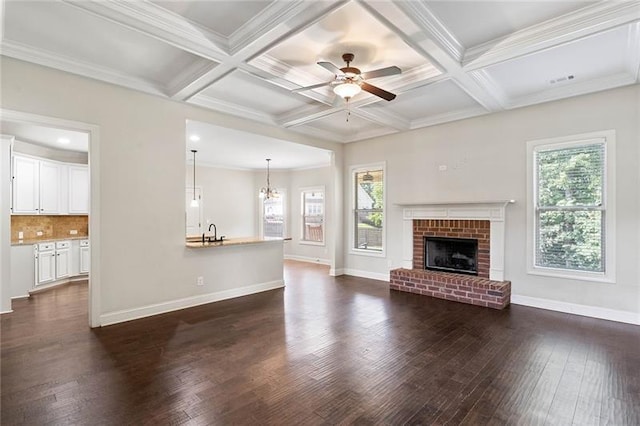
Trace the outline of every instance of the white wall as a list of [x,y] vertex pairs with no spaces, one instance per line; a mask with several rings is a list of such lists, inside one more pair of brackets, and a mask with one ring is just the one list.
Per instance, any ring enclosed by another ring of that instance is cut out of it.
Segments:
[[[184,140],[186,119],[197,120],[336,151],[341,156],[342,146],[278,128],[141,93],[59,71],[3,57],[1,65],[2,108],[95,124],[100,127],[99,164],[91,163],[92,169],[99,170],[100,204],[100,241],[92,241],[92,245],[99,244],[100,258],[99,281],[102,314],[191,297],[205,292],[225,291],[230,275],[217,273],[210,265],[223,265],[214,252],[194,253],[184,247],[185,214],[184,208],[186,152]],[[195,284],[198,275],[205,275],[206,288],[198,288]],[[92,264],[92,281],[95,268]]]
[[[203,166],[196,168],[196,185],[202,188],[203,210],[203,228],[208,234],[208,228],[211,223],[216,224],[218,237],[223,235],[228,238],[253,236],[257,236],[256,219],[256,193],[254,187],[254,177],[252,171],[217,168]],[[185,188],[193,185],[193,168],[189,164],[186,169],[186,183]]]
[[[350,165],[384,161],[387,165],[387,256],[383,259],[346,254],[346,268],[387,275],[388,270],[400,266],[402,258],[402,224],[401,209],[393,203],[427,201],[517,200],[507,208],[505,278],[512,281],[512,294],[638,314],[640,302],[639,266],[640,180],[638,169],[639,145],[638,110],[640,106],[640,85],[628,87],[456,122],[350,144],[345,149],[345,173]],[[617,230],[616,240],[617,266],[615,284],[588,282],[528,275],[526,271],[526,141],[609,129],[616,130]],[[346,197],[350,196],[349,177],[345,174],[344,190]],[[345,222],[350,219],[349,201],[343,213]],[[438,165],[448,165],[448,171],[439,172]],[[345,234],[345,245],[349,248],[352,240]]]
[[11,174],[10,169],[10,147],[13,141],[13,137],[1,135],[0,138],[0,210],[2,213],[0,215],[0,312],[7,312],[11,311],[11,297],[10,252],[11,249],[10,244],[11,239],[10,226],[10,188],[11,182],[10,178]]

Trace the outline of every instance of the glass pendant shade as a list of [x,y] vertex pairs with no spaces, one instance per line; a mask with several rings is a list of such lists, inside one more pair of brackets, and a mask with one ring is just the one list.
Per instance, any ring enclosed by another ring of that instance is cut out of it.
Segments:
[[334,93],[341,97],[345,99],[351,98],[357,94],[360,93],[361,89],[360,85],[352,82],[346,82],[338,85],[333,88]]

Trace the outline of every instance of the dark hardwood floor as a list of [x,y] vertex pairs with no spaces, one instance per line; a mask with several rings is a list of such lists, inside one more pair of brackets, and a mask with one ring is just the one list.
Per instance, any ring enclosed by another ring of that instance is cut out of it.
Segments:
[[1,357],[1,425],[236,424],[440,424],[475,424],[640,425],[640,327],[518,306],[499,311],[387,290],[387,283],[351,277],[331,278],[323,266],[286,262],[286,288],[94,330],[87,328],[87,284],[74,284],[14,302],[15,313],[2,316]]

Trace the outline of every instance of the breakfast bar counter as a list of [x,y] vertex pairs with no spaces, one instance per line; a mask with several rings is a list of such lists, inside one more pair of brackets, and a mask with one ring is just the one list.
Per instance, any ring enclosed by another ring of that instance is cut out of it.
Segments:
[[215,241],[209,242],[205,236],[205,242],[202,241],[202,237],[187,237],[185,245],[189,248],[199,249],[206,248],[213,248],[242,245],[263,244],[282,242],[291,239],[289,238],[263,237],[242,237],[225,239],[222,241]]

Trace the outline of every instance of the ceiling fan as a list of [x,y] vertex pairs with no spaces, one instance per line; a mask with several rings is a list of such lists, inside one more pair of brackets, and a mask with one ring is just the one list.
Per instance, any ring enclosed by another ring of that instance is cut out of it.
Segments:
[[395,75],[401,73],[401,69],[396,66],[392,66],[366,72],[362,72],[357,68],[349,66],[354,58],[354,54],[350,53],[344,53],[341,58],[346,62],[346,67],[340,68],[329,62],[318,62],[317,64],[335,74],[334,80],[328,82],[300,88],[292,90],[295,92],[310,90],[328,85],[333,86],[333,91],[342,98],[348,101],[362,90],[370,93],[388,101],[395,99],[396,95],[385,90],[367,83],[366,80],[385,76]]

